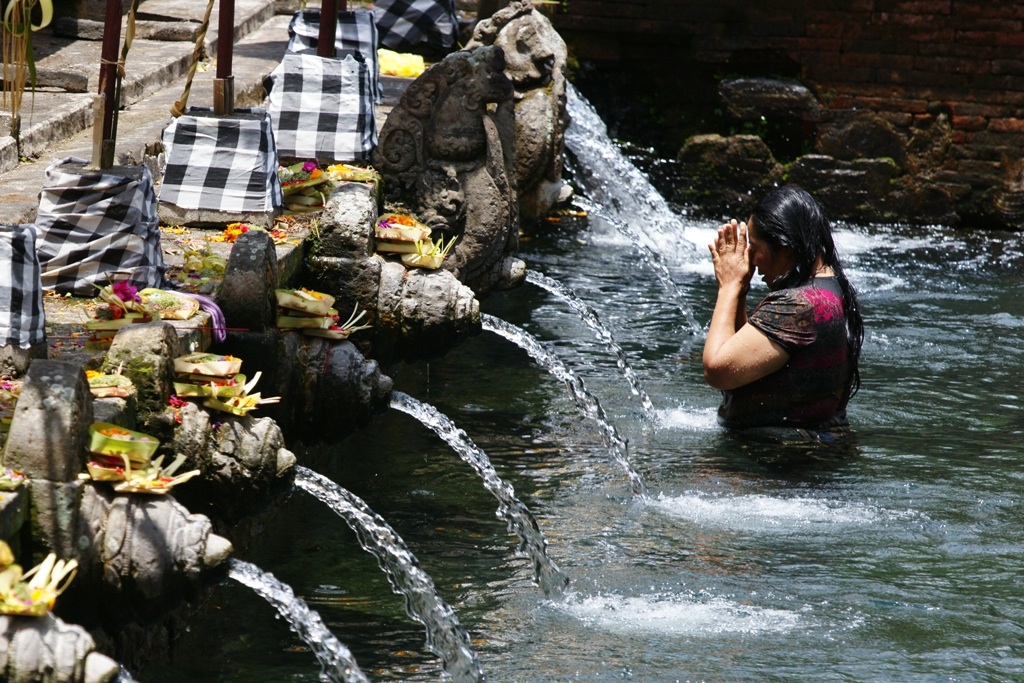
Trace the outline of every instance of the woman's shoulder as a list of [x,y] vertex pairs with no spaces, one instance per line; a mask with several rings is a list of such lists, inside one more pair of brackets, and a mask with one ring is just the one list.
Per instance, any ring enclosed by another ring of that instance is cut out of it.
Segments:
[[770,338],[778,340],[791,337],[799,330],[799,336],[806,334],[811,328],[841,320],[843,309],[841,290],[821,283],[819,278],[819,283],[812,282],[792,287],[771,291],[756,307],[748,319],[752,324],[768,334]]

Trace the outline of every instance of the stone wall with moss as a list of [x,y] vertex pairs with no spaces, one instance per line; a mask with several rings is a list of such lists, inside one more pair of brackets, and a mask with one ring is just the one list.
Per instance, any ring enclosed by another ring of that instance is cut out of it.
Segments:
[[[552,20],[582,68],[578,76],[586,84],[589,70],[599,72],[606,85],[629,82],[635,89],[620,96],[620,115],[609,114],[611,131],[625,135],[640,111],[662,123],[660,144],[678,146],[696,134],[755,134],[762,138],[781,167],[773,170],[779,178],[795,176],[825,192],[843,174],[820,177],[829,157],[852,178],[864,180],[858,191],[883,209],[862,205],[841,210],[852,218],[952,223],[971,226],[1024,228],[1024,3],[986,0],[775,0],[759,3],[742,0],[655,0],[624,2],[569,0],[551,12]],[[804,86],[812,102],[787,112],[784,101],[741,89],[727,92],[728,85],[751,79]],[[849,165],[867,159],[885,161],[866,178]],[[791,168],[807,153],[815,158]],[[888,197],[889,191],[905,195],[903,201]]]

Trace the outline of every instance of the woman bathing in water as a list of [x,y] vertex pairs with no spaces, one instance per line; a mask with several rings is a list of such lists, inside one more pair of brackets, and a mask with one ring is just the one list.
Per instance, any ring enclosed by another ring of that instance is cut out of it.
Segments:
[[[829,223],[818,203],[805,191],[785,185],[762,198],[746,223],[732,220],[719,229],[714,243],[709,245],[719,289],[703,352],[703,371],[709,385],[724,392],[718,415],[720,423],[732,429],[765,428],[775,436],[824,439],[850,432],[846,416],[847,403],[860,386],[858,365],[863,339],[863,322],[855,292],[843,270],[837,255]],[[771,290],[748,317],[746,298],[755,269]]]

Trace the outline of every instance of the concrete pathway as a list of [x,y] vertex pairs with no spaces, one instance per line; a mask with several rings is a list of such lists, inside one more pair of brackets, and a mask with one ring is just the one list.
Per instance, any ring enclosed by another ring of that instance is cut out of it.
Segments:
[[[69,39],[44,30],[34,36],[38,71],[50,74],[69,74],[67,86],[78,90],[85,81],[87,92],[73,92],[42,83],[35,93],[25,94],[22,112],[22,145],[20,159],[16,143],[8,134],[0,138],[0,222],[7,225],[34,221],[46,167],[53,161],[70,156],[91,159],[92,142],[93,100],[98,91],[101,45],[99,40]],[[126,59],[121,110],[119,114],[116,153],[117,163],[136,163],[158,150],[162,132],[170,120],[170,107],[181,97],[195,42],[136,38]],[[274,15],[274,0],[236,0],[236,41],[233,64],[237,108],[258,105],[264,96],[262,82],[282,58],[288,40],[287,27],[291,15]],[[215,5],[205,41],[207,59],[196,74],[187,104],[198,107],[212,107],[218,18]],[[157,14],[166,15],[167,7],[173,7],[174,16],[165,22],[191,28],[200,22],[207,6],[204,0],[149,0],[139,5],[149,24],[155,24]],[[9,118],[0,120],[0,134],[9,133]]]

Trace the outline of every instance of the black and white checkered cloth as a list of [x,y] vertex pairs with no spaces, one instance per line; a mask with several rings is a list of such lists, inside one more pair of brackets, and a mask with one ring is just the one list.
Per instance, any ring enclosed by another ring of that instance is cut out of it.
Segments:
[[398,51],[404,51],[421,44],[448,50],[456,45],[458,34],[458,23],[454,0],[377,0],[374,4],[374,14],[380,38],[380,45]]
[[269,112],[263,109],[237,110],[231,117],[214,116],[210,110],[193,108],[186,114],[173,119],[163,132],[164,162],[163,177],[159,194],[160,201],[184,209],[216,211],[228,213],[250,212],[263,213],[271,212],[283,206],[283,194],[278,174],[278,153]]
[[305,53],[287,53],[271,75],[273,85],[269,97],[269,109],[273,120],[275,137],[281,157],[330,161],[358,161],[366,159],[378,142],[374,112],[374,96],[368,65],[357,56],[347,55],[343,58],[325,58]]
[[35,226],[43,289],[95,297],[97,287],[109,284],[109,273],[130,273],[129,281],[140,287],[161,287],[166,266],[163,261],[156,201],[152,176],[147,166],[138,168],[138,180],[114,173],[89,170],[85,159],[67,158],[55,162],[46,169]]
[[36,248],[36,236],[34,227],[30,224],[0,226],[0,345],[27,348],[45,341],[45,326],[41,280],[41,270]]
[[[342,58],[348,54],[358,53],[368,65],[375,90],[375,102],[379,103],[383,96],[383,87],[380,80],[379,63],[377,58],[378,34],[372,10],[354,10],[338,13],[335,42],[336,57]],[[289,25],[289,42],[287,48],[288,52],[305,53],[316,53],[319,41],[320,21],[320,9],[302,10],[295,13]]]

